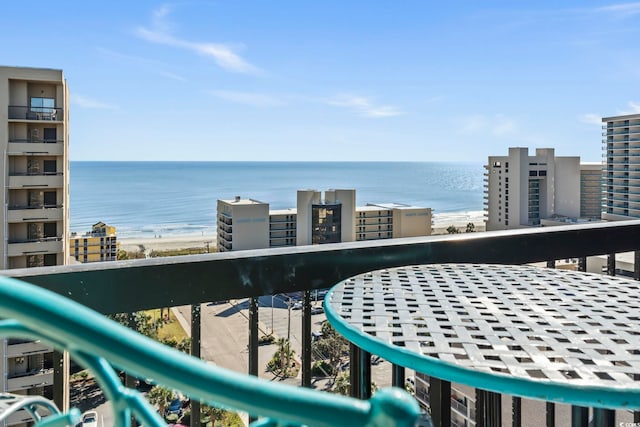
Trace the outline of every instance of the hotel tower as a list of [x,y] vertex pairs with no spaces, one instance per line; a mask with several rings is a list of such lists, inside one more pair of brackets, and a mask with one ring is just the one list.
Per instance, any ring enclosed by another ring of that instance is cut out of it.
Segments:
[[[0,269],[24,268],[67,264],[68,250],[68,196],[69,168],[68,147],[69,99],[67,85],[61,70],[0,66],[0,147],[2,151],[1,173],[3,184],[0,217],[2,242],[0,246]],[[21,339],[0,339],[0,391],[28,395],[44,395],[51,398],[53,394],[54,353],[48,344]],[[31,418],[23,410],[10,417],[7,425],[18,425]]]

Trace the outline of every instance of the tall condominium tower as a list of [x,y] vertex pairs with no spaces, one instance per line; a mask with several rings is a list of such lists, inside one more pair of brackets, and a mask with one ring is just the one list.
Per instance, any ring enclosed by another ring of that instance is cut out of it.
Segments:
[[496,230],[517,228],[540,225],[541,219],[550,218],[558,215],[576,218],[580,216],[580,157],[555,157],[553,148],[537,149],[534,156],[528,155],[528,148],[509,148],[509,156],[490,156],[486,165],[485,182],[485,209],[487,214],[486,225],[487,230]]
[[[0,229],[0,269],[22,268],[66,264],[68,251],[68,152],[68,91],[62,70],[10,67],[0,66],[0,148],[3,157],[0,166],[4,186],[1,192]],[[0,391],[29,395],[42,394],[52,397],[54,359],[52,349],[48,344],[20,339],[0,339]],[[32,418],[24,410],[9,417],[8,425],[16,425]]]
[[640,114],[627,115],[603,118],[603,156],[605,160],[604,183],[604,206],[603,219],[610,220],[617,220],[635,218],[640,218]]

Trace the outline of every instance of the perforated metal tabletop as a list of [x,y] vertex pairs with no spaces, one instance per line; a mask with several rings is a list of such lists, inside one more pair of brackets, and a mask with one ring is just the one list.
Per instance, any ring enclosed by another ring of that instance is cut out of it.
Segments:
[[395,363],[440,378],[498,392],[588,406],[640,409],[640,282],[609,276],[527,266],[443,264],[401,267],[361,274],[336,285],[325,299],[327,317],[338,331],[361,348]]

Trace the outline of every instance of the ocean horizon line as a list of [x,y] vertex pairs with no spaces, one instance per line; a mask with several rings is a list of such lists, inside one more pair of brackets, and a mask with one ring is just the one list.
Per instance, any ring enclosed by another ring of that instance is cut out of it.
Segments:
[[386,164],[391,163],[432,164],[451,164],[462,165],[467,164],[469,165],[484,164],[484,161],[458,160],[431,160],[427,161],[405,160],[70,160],[70,163],[264,163],[313,163],[317,164],[322,163],[329,163],[333,164],[337,163],[344,164],[352,163],[363,164],[382,163]]

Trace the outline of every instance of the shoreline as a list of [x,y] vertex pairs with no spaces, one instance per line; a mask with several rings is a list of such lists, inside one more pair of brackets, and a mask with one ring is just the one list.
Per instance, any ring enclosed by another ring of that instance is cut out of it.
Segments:
[[[167,235],[160,237],[130,237],[118,238],[119,245],[119,249],[129,252],[146,252],[155,251],[178,250],[197,248],[207,248],[208,244],[211,251],[215,251],[216,247],[216,234],[205,234],[201,235],[192,234],[188,235]],[[432,235],[438,235],[447,234],[446,228],[453,225],[458,228],[460,232],[464,232],[468,223],[474,223],[476,233],[485,231],[484,216],[484,211],[474,211],[470,212],[462,212],[434,214],[433,217]]]

